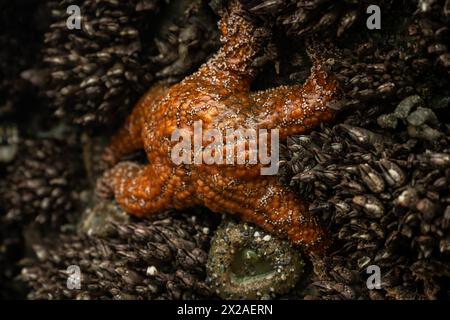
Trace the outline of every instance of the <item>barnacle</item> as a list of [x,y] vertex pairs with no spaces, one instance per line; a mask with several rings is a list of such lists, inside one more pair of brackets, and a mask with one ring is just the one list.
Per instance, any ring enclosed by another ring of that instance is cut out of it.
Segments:
[[401,101],[394,111],[393,113],[385,114],[378,117],[377,122],[381,127],[395,129],[399,121],[401,121],[408,125],[407,129],[409,136],[413,138],[424,139],[430,141],[434,141],[444,134],[438,130],[439,122],[435,113],[432,109],[423,107],[424,102],[419,96],[415,95],[416,96],[410,96]]

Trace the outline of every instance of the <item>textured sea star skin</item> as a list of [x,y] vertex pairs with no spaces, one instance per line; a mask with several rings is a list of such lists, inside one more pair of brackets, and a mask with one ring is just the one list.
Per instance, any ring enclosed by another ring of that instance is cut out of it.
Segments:
[[305,204],[286,187],[280,184],[276,176],[261,176],[260,171],[261,165],[206,165],[175,165],[171,159],[171,134],[177,128],[186,128],[192,131],[194,121],[203,120],[203,130],[214,128],[222,130],[229,128],[279,129],[281,140],[292,134],[303,133],[320,123],[332,119],[334,112],[327,105],[338,99],[339,95],[335,79],[322,70],[319,60],[314,61],[310,76],[304,85],[284,86],[258,92],[250,92],[250,84],[257,71],[251,64],[263,44],[260,30],[244,17],[239,4],[234,2],[219,23],[221,34],[222,48],[195,73],[169,88],[162,85],[153,86],[137,104],[123,126],[113,137],[110,145],[105,151],[103,159],[111,165],[116,163],[125,155],[140,149],[145,150],[149,164],[141,165],[130,162],[121,162],[105,173],[99,181],[99,190],[113,192],[118,203],[129,213],[141,217],[145,217],[169,208],[179,209],[189,207],[204,206],[215,212],[225,213],[239,216],[242,220],[253,223],[274,234],[291,240],[294,244],[299,245],[307,252],[323,253],[329,243],[324,231],[309,213]]

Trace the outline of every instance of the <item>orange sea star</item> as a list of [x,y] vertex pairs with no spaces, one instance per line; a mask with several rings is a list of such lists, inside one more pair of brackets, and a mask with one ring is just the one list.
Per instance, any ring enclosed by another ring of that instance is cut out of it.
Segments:
[[252,63],[263,45],[263,33],[247,18],[238,2],[233,2],[219,23],[222,46],[220,50],[196,72],[179,83],[169,87],[158,85],[151,88],[137,104],[124,125],[113,138],[104,155],[104,159],[111,164],[115,164],[125,155],[140,149],[145,150],[149,164],[141,165],[130,162],[121,162],[105,173],[99,181],[99,191],[113,192],[118,203],[129,213],[141,217],[150,215],[165,209],[204,206],[213,211],[236,215],[300,246],[307,252],[323,252],[327,245],[325,233],[308,211],[304,203],[288,188],[280,184],[276,176],[261,176],[260,171],[261,165],[189,164],[175,165],[171,159],[171,134],[177,127],[192,130],[193,121],[202,120],[204,129],[212,128],[222,130],[229,128],[279,129],[280,140],[290,135],[303,133],[321,122],[330,120],[334,112],[328,105],[338,99],[338,91],[335,79],[321,68],[319,60],[314,61],[311,74],[304,85],[283,86],[260,92],[250,92],[250,84],[257,71]]

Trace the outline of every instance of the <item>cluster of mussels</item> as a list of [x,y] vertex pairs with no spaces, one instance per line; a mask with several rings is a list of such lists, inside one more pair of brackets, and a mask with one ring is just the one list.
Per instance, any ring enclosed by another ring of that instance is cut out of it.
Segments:
[[[335,299],[427,299],[446,298],[450,296],[449,242],[450,238],[449,223],[450,215],[449,196],[450,162],[448,110],[449,106],[448,56],[449,24],[448,1],[419,1],[414,11],[398,15],[400,22],[391,23],[392,36],[381,33],[360,42],[356,41],[353,49],[343,49],[341,59],[336,60],[336,73],[348,100],[343,104],[351,108],[338,119],[339,124],[322,128],[306,136],[293,137],[288,141],[287,156],[282,162],[282,174],[284,181],[296,188],[301,196],[311,200],[310,210],[320,216],[329,229],[336,244],[329,257],[314,261],[317,279],[310,287],[312,291],[308,298]],[[369,276],[367,267],[375,265],[381,268],[381,290],[369,290],[366,281]],[[385,19],[386,25],[390,25],[389,19]]]
[[391,1],[375,0],[377,1],[353,0],[322,0],[304,1],[282,0],[245,0],[243,2],[248,10],[257,15],[274,26],[284,30],[288,35],[301,36],[309,35],[317,33],[340,37],[349,29],[360,22],[364,16],[369,5],[377,5],[387,9]]
[[[450,296],[450,192],[450,146],[448,117],[443,121],[435,121],[432,129],[439,133],[431,137],[427,134],[417,135],[415,130],[411,130],[420,110],[426,110],[423,114],[434,114],[435,105],[424,106],[424,101],[414,96],[403,100],[393,112],[401,122],[395,131],[382,130],[376,122],[383,123],[385,114],[377,107],[363,113],[357,113],[347,117],[341,123],[331,127],[325,127],[306,136],[297,136],[289,139],[282,167],[283,175],[302,197],[311,199],[310,210],[323,219],[332,234],[335,244],[330,256],[317,262],[319,279],[314,285],[318,287],[322,298],[394,298],[398,299],[413,298],[436,299]],[[366,285],[367,269],[371,264],[381,267],[381,290],[368,290]],[[449,114],[449,101],[447,96],[445,113]],[[423,116],[420,125],[425,124],[427,117]]]
[[2,294],[7,298],[14,297],[19,294],[19,284],[12,280],[20,270],[17,261],[24,255],[29,228],[34,233],[49,233],[60,229],[65,225],[76,222],[77,216],[77,210],[83,202],[81,198],[82,192],[85,185],[82,178],[84,174],[80,161],[80,151],[57,139],[23,139],[18,145],[15,159],[4,168],[0,168],[2,177],[0,184],[0,277],[3,288]]
[[[52,15],[52,22],[44,40],[43,67],[37,72],[44,81],[43,90],[49,105],[54,111],[55,115],[81,125],[110,125],[115,123],[114,119],[122,119],[136,101],[150,86],[155,80],[162,79],[169,81],[178,80],[202,62],[215,46],[217,35],[212,32],[214,23],[211,12],[206,12],[200,1],[177,1],[171,6],[159,0],[147,0],[117,1],[113,0],[93,1],[66,1],[49,1],[47,5]],[[66,10],[69,5],[78,5],[82,15],[81,29],[68,30],[66,25],[68,17]],[[156,25],[165,15],[166,10],[173,18],[162,25]],[[159,35],[154,30],[159,30]]]
[[[59,234],[57,241],[53,239],[33,246],[39,262],[26,259],[20,277],[32,288],[27,297],[33,299],[189,299],[214,298],[213,293],[205,282],[205,267],[208,256],[207,252],[209,247],[210,236],[217,223],[202,216],[199,220],[195,215],[183,214],[162,215],[151,220],[141,220],[136,222],[118,223],[111,223],[107,237],[103,238],[85,235],[67,234]],[[68,290],[67,282],[71,274],[67,268],[71,265],[80,267],[81,279],[79,290]]]
[[[56,115],[63,117],[68,116],[78,123],[88,123],[94,121],[100,123],[108,122],[108,117],[114,116],[121,110],[126,111],[130,104],[135,102],[129,100],[138,92],[142,92],[150,83],[152,71],[148,66],[146,59],[149,54],[141,42],[140,25],[144,23],[145,19],[149,20],[152,15],[159,7],[159,0],[153,1],[129,1],[125,2],[111,1],[49,1],[47,5],[51,14],[51,23],[48,31],[45,35],[44,44],[43,60],[46,65],[49,81],[45,88],[45,94],[49,99],[50,107],[54,107]],[[67,8],[72,5],[78,5],[82,18],[81,29],[68,30],[67,23],[68,19]]]
[[84,174],[81,164],[81,152],[77,148],[69,146],[64,142],[54,139],[38,139],[36,140],[25,140],[21,142],[17,153],[21,155],[6,168],[5,176],[0,185],[0,198],[5,215],[1,217],[3,223],[18,223],[25,224],[32,223],[48,227],[58,227],[70,220],[80,203],[81,192],[85,186],[82,178]]
[[428,96],[448,87],[449,61],[448,43],[450,39],[448,1],[419,1],[416,6],[412,4],[393,7],[391,15],[384,15],[383,26],[382,30],[370,33],[365,31],[354,33],[347,38],[341,40],[337,45],[342,47],[341,55],[335,60],[335,72],[347,98],[341,106],[357,106],[363,103],[378,101],[396,101],[413,94]]

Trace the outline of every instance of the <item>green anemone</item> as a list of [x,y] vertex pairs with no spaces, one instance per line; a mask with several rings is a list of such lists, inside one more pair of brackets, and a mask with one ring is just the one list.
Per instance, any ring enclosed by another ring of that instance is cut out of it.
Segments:
[[225,299],[263,299],[287,292],[295,286],[303,272],[304,264],[298,251],[287,242],[275,238],[256,227],[243,223],[237,223],[233,221],[227,221],[222,224],[217,231],[211,245],[207,267],[208,275],[214,288],[219,296]]

